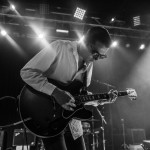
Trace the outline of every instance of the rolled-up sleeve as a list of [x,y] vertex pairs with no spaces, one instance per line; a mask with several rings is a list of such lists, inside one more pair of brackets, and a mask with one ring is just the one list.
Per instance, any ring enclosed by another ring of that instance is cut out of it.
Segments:
[[44,74],[51,66],[54,61],[55,60],[59,50],[59,42],[56,41],[56,42],[51,43],[50,45],[42,50],[37,54],[21,69],[20,74],[21,77],[23,81],[35,89],[46,94],[51,95],[54,89],[55,89],[55,85],[52,84],[48,82],[47,78]]

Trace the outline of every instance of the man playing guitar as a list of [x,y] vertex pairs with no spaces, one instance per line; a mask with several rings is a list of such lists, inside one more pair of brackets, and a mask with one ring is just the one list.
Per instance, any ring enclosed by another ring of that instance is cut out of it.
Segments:
[[[101,27],[91,27],[85,35],[83,42],[72,41],[64,40],[58,40],[54,41],[48,45],[31,59],[21,70],[20,74],[22,79],[26,84],[21,93],[20,98],[20,113],[26,127],[42,138],[44,144],[45,150],[85,150],[85,146],[84,141],[82,134],[82,128],[80,118],[82,116],[81,120],[87,119],[91,117],[91,112],[84,109],[83,104],[87,104],[85,103],[91,101],[98,105],[99,103],[99,99],[109,100],[109,102],[113,102],[117,97],[119,93],[111,91],[109,93],[102,95],[88,95],[91,97],[86,97],[85,91],[85,87],[89,86],[91,81],[93,66],[93,62],[101,59],[106,58],[106,54],[111,44],[111,40],[110,36],[108,32],[105,28]],[[64,126],[66,128],[63,130]],[[80,91],[84,91],[83,93]],[[34,112],[38,112],[38,114]]]

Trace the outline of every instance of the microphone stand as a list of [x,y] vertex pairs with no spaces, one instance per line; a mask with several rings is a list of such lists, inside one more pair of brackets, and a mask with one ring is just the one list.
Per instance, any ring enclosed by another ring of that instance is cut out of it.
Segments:
[[123,145],[122,143],[123,150],[128,150],[129,148],[127,144],[126,145],[125,134],[125,130],[124,119],[121,119],[123,132]]
[[101,113],[97,107],[96,108],[98,112],[101,117],[102,121],[102,127],[101,125],[102,132],[103,146],[103,150],[107,149],[105,147],[105,140],[106,142],[105,138],[104,125],[104,124],[108,124],[107,123],[104,117]]
[[94,80],[94,82],[99,84],[100,85],[104,85],[108,87],[109,88],[117,88],[115,86],[104,82],[100,82],[99,80],[92,79],[93,82]]

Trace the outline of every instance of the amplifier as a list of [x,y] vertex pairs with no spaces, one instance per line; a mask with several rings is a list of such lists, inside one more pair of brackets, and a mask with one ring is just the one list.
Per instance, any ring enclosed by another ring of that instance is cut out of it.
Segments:
[[131,133],[133,142],[133,144],[137,145],[142,143],[144,139],[145,140],[146,140],[145,129],[141,129],[137,128],[138,129],[131,129]]
[[30,150],[30,146],[26,147],[28,146],[16,146],[16,150]]
[[1,150],[5,149],[6,145],[6,132],[4,130],[0,130],[0,150]]
[[143,147],[140,145],[129,145],[129,150],[143,150]]
[[13,141],[12,145],[15,146],[23,146],[24,145],[35,146],[36,140],[36,136],[31,133],[30,131],[26,130],[26,131],[23,129],[15,129],[13,135]]

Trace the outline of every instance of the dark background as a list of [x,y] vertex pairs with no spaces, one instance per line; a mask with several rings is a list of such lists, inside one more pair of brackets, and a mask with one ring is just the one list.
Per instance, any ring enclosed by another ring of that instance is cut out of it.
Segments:
[[[75,7],[80,3],[87,11],[86,16],[90,17],[94,16],[100,18],[101,25],[107,25],[111,33],[111,38],[120,40],[117,48],[111,48],[106,59],[94,63],[92,82],[88,90],[94,93],[103,92],[108,92],[111,88],[116,89],[119,91],[123,91],[127,88],[132,88],[136,90],[138,96],[136,101],[132,101],[126,96],[117,98],[117,101],[113,104],[98,107],[104,116],[107,122],[105,126],[106,146],[107,149],[117,150],[121,149],[121,145],[123,144],[122,125],[121,119],[124,119],[125,130],[126,134],[126,140],[127,144],[134,144],[131,129],[144,129],[145,133],[146,139],[150,139],[150,121],[149,117],[150,111],[150,67],[149,62],[150,58],[149,45],[149,8],[150,6],[149,1],[131,1],[127,0],[121,1],[116,0],[114,1],[89,1],[85,0],[79,1],[68,0],[36,1],[19,1],[13,1],[22,11],[21,7],[37,7],[41,3],[46,3],[50,4],[51,11],[70,13],[72,13]],[[45,46],[42,41],[34,36],[29,36],[25,35],[31,31],[28,29],[24,29],[20,26],[15,28],[13,26],[9,26],[7,21],[5,22],[1,21],[1,24],[4,28],[6,24],[9,28],[10,31],[15,29],[20,35],[10,34],[10,37],[17,43],[17,47],[5,37],[0,36],[0,95],[1,99],[6,96],[9,96],[17,98],[24,84],[20,77],[20,70],[30,58],[31,58]],[[4,128],[8,135],[6,139],[7,145],[6,147],[11,147],[12,141],[12,136],[14,129],[21,128],[23,126],[16,126],[8,128]],[[133,27],[131,22],[134,15],[141,15],[143,20],[144,28],[141,26],[137,28]],[[96,109],[93,108],[94,117],[100,121],[95,123],[94,129],[100,131],[100,142],[102,145],[101,132],[100,128],[102,124],[101,119]],[[11,113],[12,109],[1,108],[1,115],[6,122],[12,119],[8,117]],[[123,22],[123,26],[116,26],[109,23],[109,19],[114,15],[119,21]],[[141,42],[146,42],[146,48],[142,51],[137,48]],[[57,38],[66,38],[73,40],[69,35],[57,35]],[[141,143],[142,143],[143,131],[138,134]],[[8,1],[1,1],[1,5],[7,5]],[[128,49],[125,45],[130,42],[130,46]],[[116,27],[116,30],[110,30],[110,27]],[[47,41],[49,42],[55,39],[49,39]],[[88,20],[84,19],[83,23]],[[118,36],[114,36],[116,32]],[[7,20],[11,22],[11,19]],[[123,28],[127,30],[119,29]],[[131,37],[135,35],[137,37]]]

